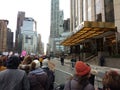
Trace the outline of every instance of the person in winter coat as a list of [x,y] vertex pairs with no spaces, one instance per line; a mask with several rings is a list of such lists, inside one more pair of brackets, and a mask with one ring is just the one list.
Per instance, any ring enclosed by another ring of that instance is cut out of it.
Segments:
[[94,86],[92,84],[91,85],[89,81],[90,73],[91,69],[90,66],[89,66],[83,62],[81,61],[77,61],[75,65],[75,75],[69,80],[65,83],[64,90],[95,90]]
[[75,64],[77,60],[76,60],[75,56],[72,56],[71,63],[73,69],[75,65]]
[[61,65],[64,65],[64,55],[61,55],[60,60],[61,61]]
[[104,76],[102,81],[103,85],[103,90],[120,90],[120,75],[117,71],[113,70],[109,70],[111,71],[107,71]]
[[25,71],[18,69],[18,66],[20,62],[19,58],[16,56],[11,56],[7,61],[6,65],[7,69],[0,72],[0,90],[30,90],[30,87],[28,79]]
[[54,84],[55,76],[53,71],[49,69],[49,68],[48,64],[49,66],[49,60],[45,59],[44,58],[43,63],[42,69],[47,73],[48,77],[46,85],[46,90],[53,90],[54,88]]
[[30,66],[32,61],[32,58],[28,55],[26,56],[25,56],[23,60],[19,66],[20,67],[18,68],[23,70],[28,74],[30,70]]
[[54,72],[55,70],[55,66],[54,62],[49,58],[51,57],[46,58],[48,61],[48,68]]
[[3,66],[3,61],[1,57],[0,58],[0,71],[7,69],[5,68],[7,67]]
[[104,56],[101,56],[99,60],[100,67],[101,66],[105,66],[105,60]]
[[33,62],[31,64],[31,70],[28,74],[28,78],[30,83],[30,90],[45,90],[45,88],[47,81],[47,77],[48,79],[47,73],[43,71],[44,70],[40,68],[40,62],[37,60],[33,60]]

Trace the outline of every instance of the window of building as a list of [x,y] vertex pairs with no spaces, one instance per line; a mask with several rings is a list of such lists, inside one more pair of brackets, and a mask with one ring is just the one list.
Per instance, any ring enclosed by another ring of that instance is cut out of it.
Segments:
[[84,18],[83,14],[83,10],[84,12],[83,8],[83,0],[81,1],[82,3],[81,5],[82,9],[82,17],[81,21],[83,22],[83,16]]
[[63,27],[63,25],[60,25],[60,27]]
[[105,9],[105,21],[108,22],[114,22],[114,9],[113,0],[104,0],[105,5],[104,3],[105,7],[104,5]]
[[96,21],[102,21],[102,0],[95,0],[95,7],[96,11],[95,9],[96,17]]
[[31,46],[33,43],[33,36],[31,36]]
[[85,22],[86,19],[86,0],[83,0],[83,18]]
[[91,11],[92,13],[91,9],[92,5],[91,6],[92,1],[90,0],[88,0],[88,21],[91,21],[92,19],[92,14]]
[[25,43],[28,43],[28,36],[26,35],[25,39]]
[[100,12],[98,15],[97,13],[96,21],[102,21],[102,14]]

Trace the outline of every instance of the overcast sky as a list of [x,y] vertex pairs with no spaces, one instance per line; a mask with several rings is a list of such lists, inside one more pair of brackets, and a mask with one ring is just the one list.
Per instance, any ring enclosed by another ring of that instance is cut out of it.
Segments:
[[[48,41],[48,39],[50,31],[50,12],[51,0],[0,0],[0,19],[5,19],[9,20],[9,24],[8,26],[14,33],[16,29],[16,27],[17,15],[18,11],[24,11],[26,13],[26,17],[30,17],[34,18],[37,22],[37,29],[39,34],[41,34],[42,38],[42,42],[44,42],[46,44]],[[70,0],[60,0],[60,10],[63,10],[64,12],[64,19],[66,19],[70,17]],[[15,36],[15,33],[14,34]]]

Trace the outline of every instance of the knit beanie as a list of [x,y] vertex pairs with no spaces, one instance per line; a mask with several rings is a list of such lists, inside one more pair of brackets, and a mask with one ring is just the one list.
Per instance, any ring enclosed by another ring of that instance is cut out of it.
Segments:
[[87,75],[90,71],[91,70],[90,66],[89,66],[83,62],[81,61],[77,61],[75,65],[76,74],[80,76],[82,76]]
[[37,60],[32,61],[36,64],[35,66],[36,70],[38,68],[40,68],[40,62]]
[[9,57],[6,63],[6,67],[9,69],[17,69],[20,63],[20,61],[19,57],[15,56],[10,56],[12,57]]
[[48,67],[48,60],[46,59],[44,59],[42,63],[43,64],[42,68],[44,68]]

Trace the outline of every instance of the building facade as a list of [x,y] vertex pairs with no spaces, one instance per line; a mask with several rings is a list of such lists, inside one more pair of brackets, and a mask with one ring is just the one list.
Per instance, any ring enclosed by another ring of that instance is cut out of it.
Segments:
[[1,41],[0,46],[0,52],[8,52],[13,51],[13,32],[11,32],[11,31],[7,26],[9,22],[8,20],[0,20],[0,43]]
[[41,36],[42,35],[38,34],[38,41],[37,39],[38,43],[38,48],[37,46],[38,50],[37,48],[38,52],[38,54],[41,55],[45,54],[44,53],[44,49],[43,44],[41,40]]
[[55,54],[56,50],[55,46],[56,48],[55,39],[56,38],[59,36],[59,0],[51,0],[51,19],[50,32],[50,36],[49,40],[50,46],[50,52],[53,53],[54,52]]
[[50,49],[49,49],[52,54],[56,54],[61,52],[59,52],[60,50],[59,46],[60,48],[60,40],[61,36],[60,36],[63,32],[64,31],[63,26],[63,24],[64,20],[63,22],[64,15],[62,9],[60,12],[59,7],[59,0],[51,0],[51,21],[50,30],[49,45]]
[[28,54],[35,53],[33,54],[37,54],[37,31],[35,29],[35,22],[33,18],[25,17],[23,21],[23,26],[21,26],[21,34],[19,39],[22,40],[19,42],[22,42],[21,51],[25,50],[25,52],[26,50]]
[[0,46],[0,51],[3,52],[7,51],[7,27],[8,21],[6,20],[0,20],[0,43],[1,41]]
[[65,32],[70,32],[70,18],[66,19],[68,20],[64,20],[64,25],[63,23],[64,31]]
[[17,17],[17,23],[16,30],[15,43],[15,51],[20,53],[21,49],[20,46],[22,46],[18,44],[20,44],[18,38],[19,40],[19,38],[21,31],[21,26],[23,25],[23,21],[25,17],[25,12],[21,11],[19,11]]
[[60,36],[59,35],[59,0],[51,0],[51,20],[50,33],[50,37],[53,38]]
[[13,41],[13,35],[14,37],[13,33],[10,28],[7,28],[7,50],[8,52],[13,51],[14,51],[14,49],[13,46],[14,48]]
[[62,10],[59,12],[59,35],[61,35],[64,31],[63,25],[64,23],[64,19],[63,21],[64,17],[64,14]]
[[120,25],[120,15],[118,12],[118,10],[120,6],[120,1],[116,0],[71,0],[70,7],[71,12],[70,13],[70,30],[73,34],[69,38],[62,42],[62,44],[67,46],[71,46],[74,50],[71,49],[71,52],[74,51],[73,53],[77,53],[79,54],[81,52],[86,53],[89,57],[90,55],[90,53],[95,54],[99,53],[99,52],[103,53],[108,56],[118,54],[120,53],[120,47],[119,43],[120,41],[120,34],[119,36],[120,29],[119,23]]
[[[109,22],[116,22],[116,19],[114,18],[118,18],[118,15],[116,11],[118,7],[117,8],[119,1],[113,0],[71,0],[71,24],[70,23],[71,27],[71,31],[75,30],[76,27],[84,21],[94,21]],[[116,5],[117,3],[117,7]]]

